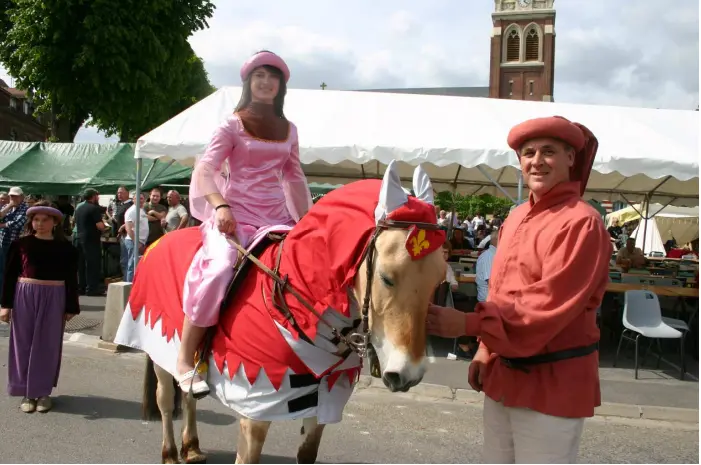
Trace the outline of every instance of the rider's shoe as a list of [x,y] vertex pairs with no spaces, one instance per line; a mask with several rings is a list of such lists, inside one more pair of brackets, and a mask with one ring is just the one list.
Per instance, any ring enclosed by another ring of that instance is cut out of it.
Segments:
[[193,383],[193,378],[203,376],[194,370],[191,370],[177,377],[177,381],[182,391],[186,394],[192,392],[192,394],[195,399],[200,399],[206,397],[211,392],[205,379],[201,379]]

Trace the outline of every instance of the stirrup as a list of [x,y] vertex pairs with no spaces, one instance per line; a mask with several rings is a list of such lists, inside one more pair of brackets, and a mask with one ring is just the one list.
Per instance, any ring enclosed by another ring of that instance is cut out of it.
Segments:
[[[186,394],[191,393],[195,399],[200,399],[206,397],[210,391],[209,387],[205,379],[203,379],[197,382],[193,383],[192,380],[198,373],[196,368],[177,377],[176,380],[182,391]],[[190,385],[187,387],[183,386],[183,383],[190,380]]]

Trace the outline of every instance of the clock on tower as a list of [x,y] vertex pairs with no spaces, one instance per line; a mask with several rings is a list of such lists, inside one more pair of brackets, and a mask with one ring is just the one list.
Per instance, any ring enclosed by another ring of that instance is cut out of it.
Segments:
[[491,39],[490,82],[489,97],[494,98],[541,101],[553,101],[554,79],[555,15],[554,0],[495,0],[495,9],[492,15],[493,26]]

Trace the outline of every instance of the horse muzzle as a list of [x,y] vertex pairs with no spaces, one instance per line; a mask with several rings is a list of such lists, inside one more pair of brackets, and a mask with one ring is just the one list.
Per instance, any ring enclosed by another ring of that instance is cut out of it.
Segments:
[[407,392],[413,387],[417,385],[421,382],[423,375],[421,377],[414,379],[408,379],[401,374],[403,373],[388,371],[382,376],[382,380],[386,387],[392,392]]

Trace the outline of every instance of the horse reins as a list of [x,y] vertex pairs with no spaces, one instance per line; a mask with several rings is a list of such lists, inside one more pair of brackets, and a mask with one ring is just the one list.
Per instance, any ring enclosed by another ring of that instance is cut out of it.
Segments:
[[264,264],[247,250],[235,241],[227,237],[228,241],[244,258],[248,259],[271,278],[276,286],[273,292],[273,304],[304,338],[308,339],[298,327],[291,312],[285,303],[283,292],[287,291],[310,312],[332,331],[333,336],[362,358],[366,358],[371,332],[369,326],[369,312],[371,301],[376,245],[377,238],[382,231],[388,229],[408,229],[413,226],[421,229],[436,230],[440,227],[433,223],[422,223],[401,221],[383,220],[378,223],[365,249],[362,261],[366,262],[366,288],[361,311],[361,319],[360,332],[354,332],[348,336],[328,322],[288,281],[287,276],[281,277],[278,272],[282,256],[282,249],[285,238],[280,239],[276,263],[274,270]]

